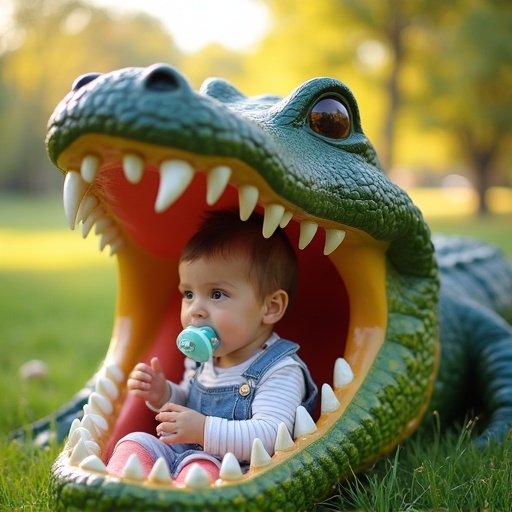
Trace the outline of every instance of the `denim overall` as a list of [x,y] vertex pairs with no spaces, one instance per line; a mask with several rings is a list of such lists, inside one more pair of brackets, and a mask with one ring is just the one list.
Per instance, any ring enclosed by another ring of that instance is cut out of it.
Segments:
[[[306,387],[306,394],[302,404],[312,416],[315,408],[318,396],[318,391],[305,364],[296,354],[299,348],[297,344],[287,340],[279,339],[262,352],[242,374],[247,381],[240,385],[217,387],[204,387],[197,378],[202,369],[200,365],[190,381],[190,390],[186,406],[208,416],[220,417],[230,420],[246,420],[251,418],[251,408],[254,397],[262,378],[274,364],[287,356],[292,357],[302,368],[304,375]],[[203,446],[196,444],[175,443],[167,445],[150,434],[139,432],[126,435],[123,439],[135,441],[144,446],[155,459],[162,456],[167,460],[172,477],[177,476],[184,464],[189,463],[185,459],[198,454],[201,458],[211,460],[220,466],[219,459],[203,452]]]
[[262,352],[241,375],[247,380],[245,384],[222,387],[204,387],[197,378],[201,371],[200,366],[190,381],[190,389],[186,407],[199,411],[204,415],[220,417],[230,420],[246,420],[251,418],[251,408],[254,397],[262,378],[275,363],[287,356],[291,356],[302,368],[306,384],[306,395],[302,404],[312,416],[316,405],[318,391],[305,364],[296,354],[299,348],[297,344],[283,339],[279,339],[269,347]]

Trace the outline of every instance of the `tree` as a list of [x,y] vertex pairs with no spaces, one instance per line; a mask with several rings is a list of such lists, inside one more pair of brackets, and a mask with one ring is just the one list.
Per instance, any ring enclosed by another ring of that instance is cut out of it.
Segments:
[[475,0],[468,4],[460,1],[458,18],[446,17],[442,26],[435,29],[439,37],[433,39],[434,44],[430,51],[430,59],[425,67],[426,82],[428,87],[422,111],[423,118],[431,125],[444,127],[457,143],[460,159],[467,162],[472,172],[479,199],[479,213],[486,214],[489,210],[486,197],[487,188],[499,180],[498,163],[506,152],[510,153],[510,144],[512,136],[512,6],[509,2]]
[[160,61],[171,61],[178,65],[181,57],[172,40],[157,19],[141,15],[127,15],[115,18],[107,11],[90,6],[86,3],[69,0],[15,0],[11,30],[19,33],[18,46],[12,47],[5,40],[8,34],[2,35],[4,52],[0,56],[0,82],[2,86],[2,97],[10,100],[0,102],[0,131],[3,148],[0,164],[0,184],[8,188],[26,192],[50,189],[57,185],[58,173],[52,170],[45,151],[44,143],[47,120],[57,104],[70,89],[72,83],[77,76],[92,71],[104,72],[128,66],[144,66]]
[[413,3],[402,0],[325,0],[321,2],[295,2],[291,0],[267,0],[274,15],[274,28],[252,59],[254,64],[251,76],[269,81],[273,80],[280,85],[286,84],[286,93],[308,78],[321,75],[333,76],[345,82],[354,92],[360,105],[365,131],[375,143],[385,172],[395,164],[400,114],[406,108],[411,89],[408,78],[410,68],[416,66],[414,39],[410,36],[427,8],[430,16],[438,15],[444,3],[439,0],[417,0]]
[[[274,28],[252,59],[251,77],[286,85],[285,92],[309,77],[328,74],[344,81],[352,88],[360,104],[365,131],[376,144],[384,169],[389,170],[395,165],[418,165],[419,159],[414,153],[427,156],[422,166],[431,167],[439,164],[440,155],[449,156],[452,168],[460,160],[473,171],[474,180],[480,199],[480,212],[487,212],[486,191],[489,185],[498,180],[498,164],[510,158],[512,103],[512,5],[508,0],[419,0],[412,2],[404,0],[325,0],[321,2],[295,2],[291,0],[267,0],[274,14]],[[436,141],[436,146],[426,149],[426,137]]]

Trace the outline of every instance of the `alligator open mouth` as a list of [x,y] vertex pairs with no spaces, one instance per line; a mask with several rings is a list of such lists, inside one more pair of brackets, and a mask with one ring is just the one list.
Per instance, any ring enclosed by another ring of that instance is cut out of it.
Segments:
[[[295,443],[280,454],[279,461],[319,436],[344,409],[365,377],[384,339],[387,317],[384,250],[388,246],[355,229],[312,217],[276,195],[254,171],[239,162],[206,158],[115,138],[93,136],[80,139],[61,156],[58,164],[68,170],[64,187],[65,211],[71,227],[80,221],[83,237],[87,236],[94,226],[100,238],[100,248],[110,247],[110,252],[118,257],[120,274],[119,297],[113,336],[104,364],[105,368],[86,409],[91,415],[80,423],[91,435],[84,434],[86,444],[103,460],[108,458],[113,444],[124,434],[136,430],[154,432],[154,414],[139,400],[124,396],[124,378],[137,362],[157,355],[162,361],[168,378],[179,382],[183,369],[182,358],[174,342],[181,329],[179,314],[181,296],[178,291],[177,262],[183,246],[194,231],[203,212],[209,208],[238,207],[242,219],[247,219],[254,210],[262,210],[264,217],[263,236],[270,237],[276,229],[284,228],[297,252],[300,268],[300,285],[297,302],[290,313],[277,327],[280,336],[294,340],[301,345],[300,354],[307,363],[315,380],[323,389],[317,428],[309,419],[297,418]],[[71,465],[81,466],[88,450],[75,449],[81,436],[74,434],[67,443]],[[276,452],[284,451],[277,445]]]
[[[340,477],[387,451],[416,428],[424,412],[435,374],[436,346],[435,304],[437,283],[428,232],[406,195],[394,187],[392,197],[380,193],[378,186],[389,183],[379,170],[373,150],[360,130],[355,101],[341,83],[325,79],[305,85],[289,97],[291,112],[299,119],[293,129],[335,162],[340,152],[365,172],[344,186],[342,172],[302,176],[300,144],[291,144],[296,154],[288,164],[281,162],[293,154],[286,148],[263,148],[267,134],[279,136],[272,127],[262,131],[255,119],[255,105],[224,83],[212,85],[221,101],[193,94],[171,67],[156,66],[146,70],[132,70],[98,80],[69,96],[56,110],[49,127],[49,154],[64,174],[64,207],[71,229],[80,223],[84,238],[94,229],[100,237],[100,249],[108,248],[118,261],[118,297],[112,337],[102,368],[98,372],[82,418],[74,420],[65,448],[53,467],[60,502],[100,510],[99,506],[133,509],[176,507],[172,510],[246,510],[309,510],[314,502],[329,493]],[[300,352],[321,392],[321,400],[313,419],[299,406],[293,435],[280,428],[273,454],[267,453],[257,439],[253,445],[249,470],[244,474],[229,453],[224,459],[218,481],[211,481],[202,470],[190,472],[184,483],[177,484],[170,479],[167,467],[158,460],[148,474],[133,456],[120,476],[107,473],[106,464],[117,440],[132,431],[155,432],[155,414],[140,400],[126,395],[125,379],[135,364],[158,355],[168,380],[180,381],[183,371],[183,356],[174,343],[181,327],[177,269],[179,255],[207,209],[237,208],[243,221],[255,210],[264,214],[262,237],[271,237],[276,229],[284,229],[298,257],[300,278],[297,299],[275,329],[280,336],[300,344]],[[341,149],[304,128],[303,120],[315,103],[333,90],[336,95],[346,94],[355,127]],[[152,123],[160,123],[160,103],[171,94],[174,118],[196,112],[195,126],[165,133],[166,143]],[[118,109],[115,102],[125,103],[126,97],[114,83],[119,77],[129,96],[135,90],[131,108]],[[215,115],[230,118],[215,132],[200,126]],[[112,86],[117,98],[106,95],[103,106],[95,100],[96,89]],[[130,109],[139,109],[145,129],[131,134],[134,114]],[[249,101],[247,120],[237,112],[232,98]],[[222,144],[237,124],[239,141],[226,151]],[[284,132],[291,130],[284,104],[270,114],[284,117]],[[199,110],[180,111],[180,100],[200,102]],[[135,94],[150,94],[151,115]],[[379,224],[370,233],[363,229],[373,215]],[[262,167],[251,163],[256,153],[264,154]],[[90,107],[98,109],[93,120],[82,116]],[[278,100],[262,98],[264,112]],[[404,277],[389,260],[402,264]],[[394,206],[398,209],[398,217],[387,216]],[[276,161],[279,173],[269,171]]]

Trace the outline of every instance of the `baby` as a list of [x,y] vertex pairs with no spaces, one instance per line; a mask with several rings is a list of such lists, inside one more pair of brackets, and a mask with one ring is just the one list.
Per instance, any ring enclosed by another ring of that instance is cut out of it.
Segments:
[[278,425],[283,422],[292,433],[297,406],[302,405],[313,414],[318,392],[306,366],[296,354],[299,345],[279,338],[274,331],[275,324],[283,317],[296,292],[298,271],[296,256],[284,232],[278,231],[268,239],[262,237],[262,217],[256,214],[243,223],[233,211],[211,211],[184,249],[179,262],[179,289],[182,295],[181,326],[211,326],[221,341],[211,359],[201,364],[186,357],[184,380],[179,384],[167,381],[158,358],[153,358],[149,365],[139,362],[130,374],[127,385],[131,394],[145,400],[148,406],[157,412],[157,436],[140,432],[130,434],[119,440],[108,467],[121,467],[123,460],[133,451],[152,461],[164,456],[172,476],[181,480],[193,461],[201,461],[215,478],[222,458],[229,451],[237,457],[243,469],[247,469],[253,440],[259,437],[269,454],[273,454]]

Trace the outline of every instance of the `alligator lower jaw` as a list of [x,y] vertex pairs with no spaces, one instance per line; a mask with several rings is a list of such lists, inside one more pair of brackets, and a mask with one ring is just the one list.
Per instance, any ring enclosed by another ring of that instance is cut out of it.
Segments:
[[[168,378],[179,381],[182,371],[182,360],[174,341],[181,328],[179,321],[180,296],[177,291],[177,261],[184,244],[193,232],[204,209],[239,206],[242,217],[247,217],[254,207],[265,212],[264,236],[269,236],[279,225],[283,226],[297,251],[301,276],[298,299],[292,311],[277,329],[279,335],[301,344],[300,356],[306,361],[317,384],[322,386],[322,402],[315,422],[299,409],[294,439],[282,431],[272,458],[255,446],[250,470],[242,477],[228,460],[219,482],[205,484],[204,475],[187,484],[192,488],[204,485],[224,485],[247,480],[295,457],[333,428],[339,428],[345,409],[361,386],[385,338],[387,315],[385,280],[385,244],[356,229],[328,220],[314,217],[276,194],[259,174],[238,160],[205,157],[111,137],[90,135],[75,141],[60,157],[58,163],[65,173],[64,198],[66,214],[72,228],[81,221],[84,238],[95,224],[101,250],[108,244],[118,260],[119,278],[118,302],[112,338],[103,366],[95,377],[95,391],[91,394],[82,421],[75,420],[66,445],[59,459],[60,473],[83,478],[93,475],[115,482],[119,478],[106,474],[105,463],[116,441],[128,432],[135,430],[155,431],[154,415],[141,401],[126,396],[124,382],[134,364],[157,354],[162,361]],[[148,477],[144,477],[136,462],[132,461],[121,479],[133,485],[162,485],[172,488],[167,471],[157,464]]]

